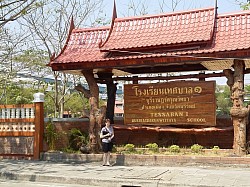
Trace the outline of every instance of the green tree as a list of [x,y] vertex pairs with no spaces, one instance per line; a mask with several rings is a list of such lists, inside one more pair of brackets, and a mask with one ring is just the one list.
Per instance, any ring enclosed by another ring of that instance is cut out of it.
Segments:
[[216,88],[216,97],[217,111],[219,115],[229,115],[230,111],[230,107],[232,106],[232,102],[230,97],[231,95],[230,88],[227,86],[223,86],[217,85]]
[[0,3],[0,16],[1,14],[0,21],[0,28],[4,26],[6,23],[17,20],[19,18],[30,13],[33,10],[43,5],[44,4],[40,1],[34,0],[18,0],[20,1],[12,0],[1,0]]
[[[79,0],[67,0],[63,1],[59,0],[49,0],[47,4],[38,9],[28,16],[24,17],[20,23],[28,32],[32,33],[29,44],[38,49],[46,49],[47,56],[50,58],[52,57],[54,52],[58,54],[64,46],[68,35],[68,31],[70,27],[70,21],[73,16],[75,23],[76,27],[77,26],[86,24],[86,20],[91,18],[91,17],[97,10],[101,8],[102,0],[91,1],[87,0],[77,1]],[[66,102],[65,98],[69,89],[70,84],[74,87],[77,78],[72,78],[72,75],[67,74],[64,72],[58,72],[54,71],[50,73],[53,74],[55,82],[53,91],[54,93],[53,97],[54,107],[54,117],[62,117],[64,110],[65,102]]]
[[1,104],[25,104],[32,103],[33,99],[33,94],[37,91],[32,88],[26,88],[20,85],[18,85],[14,83],[11,83],[6,86],[8,87],[0,87],[0,91],[3,92],[3,89],[6,90],[4,95],[5,96],[1,98],[0,103]]
[[245,101],[245,105],[249,105],[250,103],[250,85],[245,85],[245,89],[244,87],[245,91],[245,98],[244,96]]
[[[8,95],[15,91],[14,87],[20,89],[27,88],[31,88],[35,91],[39,90],[44,88],[44,84],[43,77],[47,74],[45,70],[49,68],[45,66],[47,61],[48,61],[48,57],[44,53],[43,51],[37,51],[27,50],[16,54],[12,54],[11,61],[6,60],[6,63],[2,63],[2,68],[0,74],[1,79],[0,81],[1,85],[0,96],[0,100],[2,104],[7,104],[6,101],[8,101]],[[22,91],[19,91],[19,99],[21,99]],[[36,75],[32,77],[31,74]]]
[[249,10],[250,8],[250,0],[247,0],[247,2],[242,2],[238,0],[235,1],[240,5],[240,7],[244,10]]
[[81,117],[83,109],[89,109],[89,104],[87,99],[85,98],[84,97],[82,93],[78,92],[74,92],[71,94],[66,96],[65,99],[66,100],[65,105],[65,111],[67,111],[71,113],[72,117]]

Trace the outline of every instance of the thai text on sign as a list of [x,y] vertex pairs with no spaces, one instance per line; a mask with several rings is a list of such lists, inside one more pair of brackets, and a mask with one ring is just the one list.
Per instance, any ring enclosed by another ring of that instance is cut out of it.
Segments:
[[124,124],[160,125],[201,125],[212,126],[216,125],[216,113],[215,90],[215,81],[181,81],[179,82],[173,82],[153,84],[140,84],[124,85]]

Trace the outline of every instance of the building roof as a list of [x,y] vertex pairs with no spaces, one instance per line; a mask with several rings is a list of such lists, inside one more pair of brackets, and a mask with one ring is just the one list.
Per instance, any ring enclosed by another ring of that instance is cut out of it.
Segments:
[[53,61],[56,62],[69,63],[74,62],[95,61],[99,60],[103,60],[103,54],[99,49],[99,45],[101,41],[106,39],[108,35],[110,28],[111,27],[101,27],[99,28],[75,29],[72,30],[70,36],[69,34],[69,39],[63,52],[56,57]]
[[[139,73],[166,72],[180,70],[221,70],[230,68],[233,63],[233,58],[243,58],[248,59],[250,55],[250,11],[243,11],[233,14],[217,15],[215,8],[208,8],[175,13],[136,17],[124,18],[114,18],[111,27],[106,27],[83,29],[75,29],[71,30],[65,47],[57,57],[52,59],[49,65],[55,70],[65,70],[69,72],[74,73],[82,69],[91,69],[102,72],[106,69],[113,71],[133,73]],[[250,63],[246,59],[246,68],[250,67]]]
[[210,41],[212,37],[214,28],[215,16],[215,8],[209,8],[205,9],[201,9],[189,11],[173,13],[145,16],[126,18],[116,18],[114,21],[114,25],[111,32],[107,42],[100,49],[105,51],[116,50],[124,50],[133,49],[140,50],[141,48],[158,47],[162,47],[170,45],[195,43],[195,44],[203,42],[206,43]]

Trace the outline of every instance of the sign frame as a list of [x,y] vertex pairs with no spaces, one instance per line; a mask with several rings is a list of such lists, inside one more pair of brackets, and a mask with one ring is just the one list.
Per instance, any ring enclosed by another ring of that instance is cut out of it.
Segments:
[[174,82],[142,84],[128,84],[124,85],[124,125],[129,125],[189,125],[212,126],[216,126],[216,102],[215,93],[216,81],[172,81]]

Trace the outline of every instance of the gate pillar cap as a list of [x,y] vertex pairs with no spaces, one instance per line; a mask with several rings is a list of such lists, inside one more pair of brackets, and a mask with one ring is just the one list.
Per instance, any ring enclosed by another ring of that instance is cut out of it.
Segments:
[[35,93],[34,95],[33,93],[34,100],[33,101],[34,103],[39,102],[44,102],[44,94],[42,93]]

